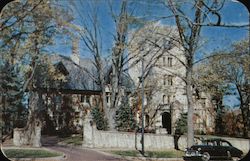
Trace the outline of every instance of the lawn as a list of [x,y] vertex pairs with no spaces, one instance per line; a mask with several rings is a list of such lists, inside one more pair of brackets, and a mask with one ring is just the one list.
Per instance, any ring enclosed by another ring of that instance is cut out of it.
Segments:
[[5,154],[8,158],[40,158],[55,157],[63,155],[61,154],[63,153],[54,152],[46,150],[40,149],[5,149],[3,150]]
[[[145,153],[145,157],[156,158],[181,158],[184,154],[184,152],[175,150],[168,150],[166,151],[146,151]],[[136,157],[140,157],[141,155],[141,153],[140,152],[135,150],[119,151],[113,150],[115,151],[107,151],[107,152],[118,155],[125,156]]]

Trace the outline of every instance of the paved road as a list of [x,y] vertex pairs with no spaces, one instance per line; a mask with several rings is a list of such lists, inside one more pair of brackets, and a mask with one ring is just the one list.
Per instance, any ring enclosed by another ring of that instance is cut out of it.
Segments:
[[57,145],[48,147],[47,148],[58,151],[63,152],[66,156],[65,161],[126,161],[128,160],[118,158],[111,156],[105,155],[99,152],[89,149],[76,148],[63,146],[59,145]]

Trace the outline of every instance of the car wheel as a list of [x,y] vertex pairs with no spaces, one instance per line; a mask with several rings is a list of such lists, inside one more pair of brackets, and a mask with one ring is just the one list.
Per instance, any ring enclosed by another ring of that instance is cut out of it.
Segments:
[[230,151],[227,151],[227,156],[229,160],[232,160],[232,157]]
[[208,152],[204,152],[202,156],[202,161],[209,161],[210,157],[209,153]]
[[242,160],[240,158],[236,157],[232,157],[232,159],[233,161],[237,161]]

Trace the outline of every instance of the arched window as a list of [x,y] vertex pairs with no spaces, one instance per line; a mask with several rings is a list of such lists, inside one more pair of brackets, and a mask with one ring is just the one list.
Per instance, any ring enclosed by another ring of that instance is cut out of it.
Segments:
[[162,99],[162,103],[165,104],[166,102],[166,95],[163,95]]

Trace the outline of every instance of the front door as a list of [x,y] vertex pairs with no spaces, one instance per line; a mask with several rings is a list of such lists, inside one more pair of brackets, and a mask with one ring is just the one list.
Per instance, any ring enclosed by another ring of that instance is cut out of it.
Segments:
[[166,128],[166,129],[169,135],[170,133],[171,135],[171,114],[168,112],[164,112],[162,115],[162,127],[165,128]]

